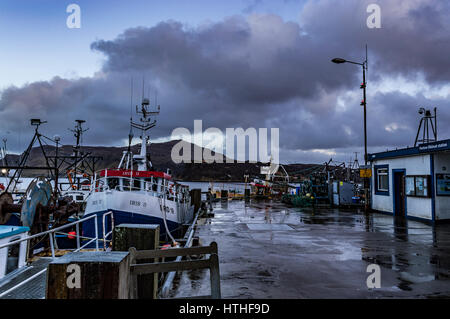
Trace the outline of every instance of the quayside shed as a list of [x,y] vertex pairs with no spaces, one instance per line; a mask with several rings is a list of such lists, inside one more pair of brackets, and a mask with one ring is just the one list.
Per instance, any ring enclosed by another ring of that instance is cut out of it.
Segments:
[[432,223],[443,221],[450,221],[450,140],[442,140],[413,147],[371,154],[368,157],[372,164],[371,193],[371,206],[373,210],[398,216],[404,216],[411,219],[416,219]]

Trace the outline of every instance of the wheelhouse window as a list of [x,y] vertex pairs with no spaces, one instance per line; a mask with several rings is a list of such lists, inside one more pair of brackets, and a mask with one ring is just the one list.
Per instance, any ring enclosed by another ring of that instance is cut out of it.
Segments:
[[109,178],[108,177],[107,182],[109,189],[113,190],[116,189],[116,188],[119,184],[119,179],[117,178]]
[[375,175],[374,173],[375,183],[375,193],[378,195],[389,195],[389,169],[388,165],[379,165],[381,166],[376,166],[374,167]]
[[135,178],[137,179],[133,179],[133,184],[134,190],[140,190],[141,188],[141,179]]
[[130,179],[126,178],[122,178],[122,181],[123,191],[130,191]]
[[430,197],[430,181],[431,177],[427,175],[420,175],[416,176],[406,176],[405,179],[405,192],[407,196],[420,197]]

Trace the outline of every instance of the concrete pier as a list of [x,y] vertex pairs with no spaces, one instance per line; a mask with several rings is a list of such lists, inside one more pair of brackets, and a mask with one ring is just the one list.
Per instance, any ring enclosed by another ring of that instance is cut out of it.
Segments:
[[[218,243],[220,259],[222,298],[437,298],[450,297],[450,225],[435,227],[412,221],[396,221],[390,216],[378,214],[366,215],[362,212],[333,209],[309,209],[289,208],[282,204],[262,201],[240,202],[229,202],[215,203],[214,218],[201,220],[196,232],[205,246],[214,240]],[[203,295],[210,289],[206,271],[189,271],[177,276],[174,288],[169,297]],[[381,289],[371,289],[367,288],[368,267],[371,263],[379,265],[381,270]]]

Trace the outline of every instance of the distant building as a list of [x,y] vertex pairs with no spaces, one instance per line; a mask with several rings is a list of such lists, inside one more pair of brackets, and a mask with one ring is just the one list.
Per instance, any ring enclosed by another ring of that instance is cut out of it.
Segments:
[[376,211],[433,223],[445,220],[450,220],[450,140],[444,140],[420,145],[416,147],[395,150],[371,154],[368,156],[372,164],[371,194],[372,194],[371,208]]

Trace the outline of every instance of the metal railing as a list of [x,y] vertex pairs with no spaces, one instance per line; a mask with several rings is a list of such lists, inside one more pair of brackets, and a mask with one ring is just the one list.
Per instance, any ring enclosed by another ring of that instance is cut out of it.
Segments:
[[[110,242],[113,240],[107,240],[106,238],[111,235],[112,235],[114,228],[114,216],[112,211],[110,211],[102,215],[103,236],[103,246],[105,251],[106,249],[106,241]],[[111,215],[111,229],[107,234],[105,225],[106,217],[107,215]]]
[[[50,244],[51,248],[52,258],[53,260],[55,257],[55,247],[54,242],[56,233],[68,235],[72,235],[59,232],[62,230],[69,227],[76,226],[77,249],[74,250],[75,253],[79,251],[90,244],[94,241],[96,241],[96,250],[97,252],[99,249],[98,222],[98,215],[96,214],[62,226],[40,233],[12,241],[6,244],[0,245],[0,249],[1,249],[26,241],[43,236],[48,234],[50,238]],[[104,243],[107,236],[111,234],[114,228],[114,221],[113,212],[112,211],[105,213],[102,217],[103,235],[103,239]],[[79,226],[82,223],[92,219],[94,219],[95,227],[95,238],[84,237],[80,235]],[[37,273],[9,289],[5,291],[0,294],[0,298],[7,295],[16,289],[33,280],[47,271],[47,267]],[[105,215],[111,215],[111,219],[112,223],[111,231],[105,234]],[[81,247],[80,243],[80,238],[85,239],[91,239]]]
[[[145,187],[138,187],[134,186],[134,181],[138,178],[126,177],[108,176],[106,169],[105,176],[101,177],[97,177],[97,171],[91,185],[91,192],[103,192],[108,190],[125,191],[142,191],[146,192],[151,193],[155,196],[168,192],[170,197],[171,197],[178,202],[187,202],[188,195],[188,191],[182,189],[184,186],[180,184],[174,184],[160,183],[153,181],[144,181],[142,182],[149,184]],[[115,185],[114,187],[110,187],[106,180],[109,178],[114,178],[121,179],[123,184],[121,185]],[[153,190],[153,186],[156,186],[157,190]],[[125,180],[128,184],[124,184]]]
[[[2,245],[0,245],[0,249],[14,245],[18,244],[18,243],[47,235],[49,235],[52,258],[55,258],[55,247],[54,243],[56,233],[66,235],[72,236],[72,234],[61,232],[61,230],[74,226],[76,226],[76,231],[75,235],[77,240],[77,249],[74,250],[75,252],[81,250],[95,241],[96,243],[96,251],[100,250],[99,249],[99,243],[98,220],[98,215],[96,214],[79,220],[74,222],[69,223],[53,229],[36,234],[24,237],[10,242]],[[81,236],[80,233],[79,224],[87,221],[93,219],[94,219],[95,234],[95,238]],[[104,237],[109,236],[112,230],[106,234],[105,233],[105,215],[113,214],[112,212],[108,212],[103,215],[102,225],[103,229]],[[85,243],[81,246],[80,239],[88,239],[89,241]],[[113,230],[113,216],[112,218],[112,228]]]

